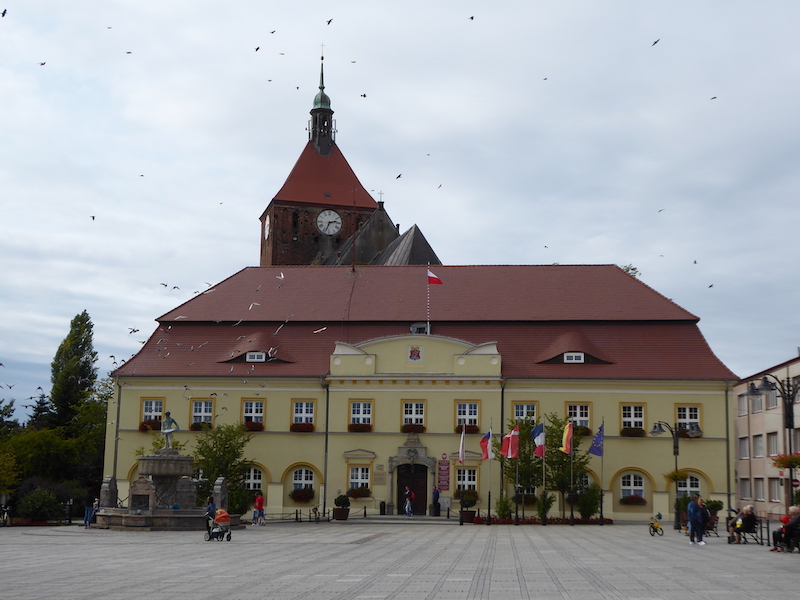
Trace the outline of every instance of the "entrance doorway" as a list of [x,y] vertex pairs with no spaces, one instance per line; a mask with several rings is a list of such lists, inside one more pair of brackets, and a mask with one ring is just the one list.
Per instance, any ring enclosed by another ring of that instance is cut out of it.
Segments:
[[413,514],[418,515],[425,515],[427,504],[427,491],[428,469],[425,465],[417,464],[402,464],[397,467],[397,505],[398,509],[397,514],[404,514],[405,497],[404,497],[406,485],[414,492],[415,498],[412,502]]

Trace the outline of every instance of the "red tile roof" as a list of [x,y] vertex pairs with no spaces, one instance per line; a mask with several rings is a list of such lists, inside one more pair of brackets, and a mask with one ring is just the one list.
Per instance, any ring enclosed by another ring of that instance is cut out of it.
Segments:
[[329,155],[321,156],[314,148],[313,144],[309,141],[301,154],[283,186],[275,196],[273,201],[297,202],[306,205],[327,205],[343,207],[377,208],[377,203],[362,185],[338,147],[334,145]]
[[[139,353],[116,371],[116,375],[189,377],[204,376],[271,377],[322,376],[329,372],[329,358],[337,341],[355,344],[380,337],[409,334],[411,323],[425,321],[429,290],[432,334],[459,339],[475,344],[496,342],[503,359],[504,377],[635,379],[733,380],[737,377],[716,358],[697,327],[697,318],[614,265],[544,266],[436,266],[435,273],[445,283],[427,288],[426,267],[338,267],[248,267],[160,318],[160,325]],[[542,364],[553,352],[584,351],[611,364]],[[274,360],[264,363],[244,363],[243,354],[254,350],[270,352]]]

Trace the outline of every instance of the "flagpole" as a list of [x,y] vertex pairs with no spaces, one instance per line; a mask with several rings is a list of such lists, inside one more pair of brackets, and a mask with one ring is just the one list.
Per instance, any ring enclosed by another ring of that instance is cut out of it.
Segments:
[[426,273],[427,289],[427,301],[426,303],[427,307],[426,330],[426,334],[430,336],[430,278],[428,275],[430,265],[430,261],[428,264]]
[[[604,455],[605,454],[604,449],[601,455],[601,466],[600,485],[601,489],[600,508],[600,526],[604,526],[604,516],[603,512],[604,494]],[[601,427],[604,432],[604,416],[603,418]]]
[[570,441],[570,493],[569,497],[570,503],[570,526],[574,526],[574,474],[573,469],[574,445],[574,432],[573,437]]
[[[544,443],[545,449],[542,456],[542,487],[541,502],[544,503],[545,501],[546,489],[545,481],[546,473],[545,469],[546,451],[546,443]],[[543,432],[543,442],[546,442],[546,416],[544,413],[542,418]],[[545,526],[547,525],[547,516],[545,511],[542,511],[542,525]]]
[[490,434],[488,444],[487,446],[488,450],[487,456],[489,457],[489,475],[488,498],[487,515],[486,519],[487,526],[491,525],[491,486],[492,480],[491,476],[492,470],[492,460],[491,456],[492,438],[491,431],[492,433],[492,421],[490,418],[490,428],[489,430]]

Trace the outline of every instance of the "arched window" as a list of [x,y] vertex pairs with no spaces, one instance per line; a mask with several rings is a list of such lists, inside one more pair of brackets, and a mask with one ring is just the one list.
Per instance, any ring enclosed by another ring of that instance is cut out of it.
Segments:
[[677,481],[677,487],[678,495],[681,496],[691,495],[695,494],[700,495],[700,480],[697,476],[690,475],[686,481]]
[[293,473],[292,490],[301,489],[308,486],[313,486],[314,482],[314,474],[312,470],[304,468],[298,468]]
[[644,485],[643,476],[636,474],[627,474],[622,476],[621,481],[621,497],[632,496],[630,495],[644,496]]
[[247,470],[245,478],[245,488],[249,490],[262,490],[263,472],[258,468],[251,468]]

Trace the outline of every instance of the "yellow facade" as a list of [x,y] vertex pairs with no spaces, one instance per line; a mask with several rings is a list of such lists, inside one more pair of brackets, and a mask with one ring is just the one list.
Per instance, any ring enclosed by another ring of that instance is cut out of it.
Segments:
[[[502,356],[495,344],[474,345],[454,339],[425,335],[402,335],[351,345],[339,343],[330,357],[330,372],[325,378],[143,378],[119,376],[117,404],[110,412],[105,475],[116,477],[120,498],[124,505],[130,483],[138,477],[135,450],[151,444],[150,434],[138,431],[147,410],[169,411],[182,429],[173,436],[191,453],[196,432],[187,430],[190,423],[210,410],[212,425],[236,423],[261,417],[265,431],[255,431],[245,454],[256,466],[248,485],[264,491],[266,513],[284,513],[332,505],[334,497],[354,486],[367,484],[372,494],[367,498],[354,500],[350,509],[377,513],[384,501],[388,511],[400,511],[403,483],[414,480],[418,506],[425,512],[430,503],[433,486],[438,485],[445,508],[459,486],[478,489],[480,511],[487,511],[489,490],[495,500],[502,489],[513,494],[513,482],[504,481],[498,461],[481,460],[480,439],[491,427],[497,440],[512,416],[555,414],[588,426],[593,435],[604,422],[605,440],[604,457],[591,457],[589,478],[600,483],[605,491],[604,516],[617,520],[645,520],[655,513],[672,514],[676,488],[661,475],[674,469],[673,440],[669,434],[657,438],[648,434],[654,422],[678,423],[689,414],[704,432],[700,439],[680,439],[679,469],[690,474],[689,491],[699,491],[705,498],[729,501],[731,478],[730,443],[730,395],[726,381],[653,381],[505,378],[501,374]],[[317,496],[311,505],[295,504],[288,495],[297,482],[312,484]],[[620,505],[623,483],[640,491],[648,503],[644,506]],[[458,464],[460,436],[455,429],[463,422],[476,425],[480,433],[467,433],[464,465]],[[620,430],[632,421],[648,433],[643,437],[620,437]],[[297,421],[312,421],[314,432],[292,432],[289,428]],[[424,433],[401,433],[405,422],[422,424]],[[371,425],[371,431],[349,431],[352,422]],[[587,449],[592,438],[583,439],[582,448]]]

